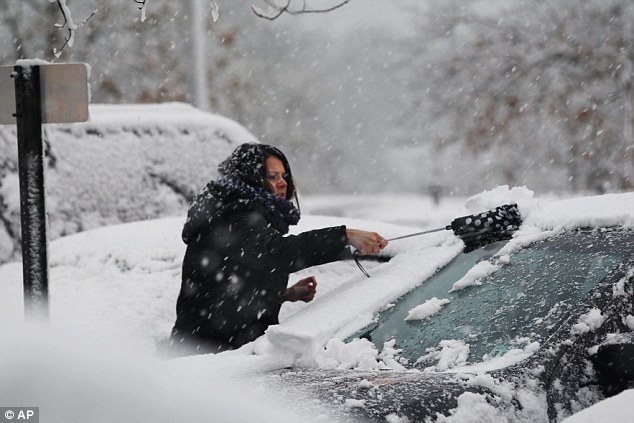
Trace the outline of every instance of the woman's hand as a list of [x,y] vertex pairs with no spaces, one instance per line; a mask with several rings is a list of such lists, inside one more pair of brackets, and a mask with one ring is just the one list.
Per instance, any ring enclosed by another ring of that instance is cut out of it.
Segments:
[[349,244],[358,250],[360,254],[364,255],[377,254],[388,245],[388,241],[377,233],[354,229],[346,229],[346,233],[348,238]]
[[283,301],[289,301],[294,302],[300,300],[306,302],[312,301],[315,295],[316,291],[317,282],[314,276],[307,277],[309,278],[302,279],[290,287],[286,289],[285,293],[283,297]]

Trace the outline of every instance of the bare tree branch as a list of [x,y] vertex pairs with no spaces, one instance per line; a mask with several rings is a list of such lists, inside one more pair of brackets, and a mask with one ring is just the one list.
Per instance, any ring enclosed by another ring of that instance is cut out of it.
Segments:
[[65,3],[62,2],[62,0],[55,0],[58,6],[62,15],[64,21],[63,24],[55,24],[54,26],[59,29],[64,29],[65,27],[68,32],[64,38],[64,42],[59,49],[55,48],[53,50],[53,54],[57,57],[59,57],[64,49],[67,45],[72,45],[74,37],[74,33],[76,29],[76,27],[72,21],[71,15]]
[[141,10],[141,22],[144,22],[146,19],[146,8],[148,0],[133,0],[135,3],[139,5],[137,9]]
[[[311,8],[308,4],[310,0],[301,0],[302,5],[298,8],[292,8],[293,0],[282,0],[287,4],[283,5],[278,4],[275,0],[261,0],[273,10],[273,14],[268,14],[252,4],[251,8],[254,14],[258,17],[272,21],[278,18],[283,14],[295,15],[313,13],[326,13],[337,9],[352,1],[350,0],[342,0],[333,6],[325,8]],[[142,12],[141,21],[144,22],[146,18],[145,11],[148,0],[133,0]],[[212,1],[212,16],[214,9],[217,14],[217,5]]]
[[[74,40],[75,31],[77,30],[78,26],[74,22],[72,18],[70,10],[67,6],[65,0],[55,0],[59,8],[63,18],[63,24],[55,24],[54,26],[59,29],[66,29],[68,35],[64,37],[65,41],[59,49],[55,48],[53,50],[53,54],[57,57],[59,57],[66,46],[72,47]],[[81,23],[81,27],[98,12],[95,10]]]
[[[287,5],[278,9],[276,14],[271,16],[266,15],[258,8],[252,5],[251,8],[255,15],[261,18],[267,19],[272,21],[276,19],[280,16],[285,12],[287,12],[289,7],[290,7],[291,0],[287,0]],[[275,8],[275,7],[279,7],[277,5],[273,6],[267,1],[266,3],[270,5]]]
[[302,7],[297,9],[291,8],[292,0],[285,0],[286,4],[282,6],[271,0],[263,0],[267,5],[275,11],[271,16],[265,13],[258,8],[252,5],[251,8],[254,13],[258,17],[269,20],[275,20],[285,13],[292,15],[306,14],[311,13],[326,13],[337,9],[352,1],[350,0],[344,0],[337,4],[331,7],[318,9],[310,8],[307,0],[302,0]]

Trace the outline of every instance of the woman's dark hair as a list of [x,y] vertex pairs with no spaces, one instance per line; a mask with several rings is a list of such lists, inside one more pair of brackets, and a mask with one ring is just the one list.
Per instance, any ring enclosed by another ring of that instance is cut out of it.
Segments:
[[[296,189],[289,162],[283,152],[277,148],[269,145],[263,145],[264,149],[264,153],[265,170],[266,168],[266,160],[270,157],[275,157],[279,159],[283,163],[286,175],[285,180],[287,184],[286,196],[286,200],[290,200],[294,197],[297,203]],[[269,178],[265,177],[266,187],[267,190],[272,190],[268,184],[268,179]]]

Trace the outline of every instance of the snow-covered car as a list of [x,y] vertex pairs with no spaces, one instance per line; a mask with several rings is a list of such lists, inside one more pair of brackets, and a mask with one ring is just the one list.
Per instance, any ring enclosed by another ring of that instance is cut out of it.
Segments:
[[[108,225],[178,215],[184,213],[196,192],[209,180],[215,178],[217,164],[242,142],[255,142],[256,138],[246,129],[236,122],[226,117],[201,111],[185,103],[163,103],[159,104],[93,104],[89,106],[90,118],[88,122],[68,124],[49,124],[44,127],[47,209],[49,222],[49,237],[53,239],[70,234]],[[20,202],[18,176],[17,129],[15,125],[0,126],[0,229],[0,264],[20,258]]]
[[446,266],[375,316],[373,322],[349,337],[348,342],[370,340],[378,350],[390,350],[389,361],[381,370],[295,369],[278,373],[283,383],[335,406],[335,416],[346,422],[356,417],[363,421],[417,422],[448,421],[559,421],[605,398],[633,386],[634,376],[633,297],[634,265],[633,194],[621,194],[543,203],[525,202],[525,223],[511,240],[497,241],[469,252],[461,252]]

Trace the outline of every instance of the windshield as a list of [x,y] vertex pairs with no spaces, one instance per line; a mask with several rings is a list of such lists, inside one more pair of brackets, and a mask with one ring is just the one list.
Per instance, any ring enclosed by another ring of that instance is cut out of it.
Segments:
[[[386,341],[395,340],[395,348],[402,349],[401,357],[407,360],[404,364],[410,367],[427,368],[438,364],[440,350],[447,347],[456,349],[456,354],[464,354],[464,363],[472,363],[503,354],[513,348],[521,348],[529,342],[543,342],[591,289],[626,258],[634,246],[634,235],[630,231],[591,230],[565,232],[517,251],[508,259],[493,257],[505,242],[497,242],[472,252],[460,254],[455,260],[417,288],[404,296],[393,306],[379,315],[376,322],[356,335],[370,339],[380,350]],[[460,290],[449,292],[457,281],[462,278],[473,265],[483,260],[488,260],[500,268],[477,282],[482,285],[472,285]],[[441,305],[439,312],[420,320],[405,320],[411,310],[435,297]]]

